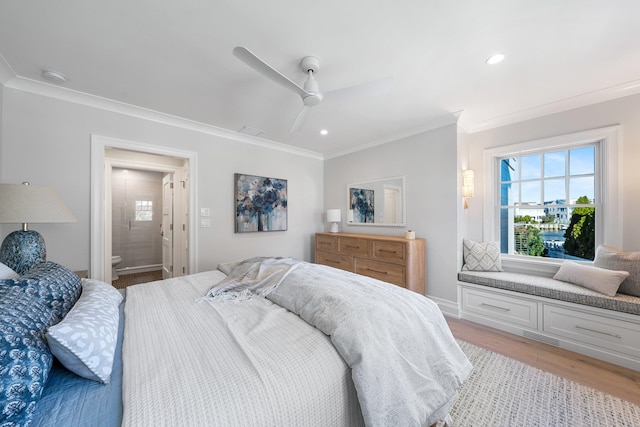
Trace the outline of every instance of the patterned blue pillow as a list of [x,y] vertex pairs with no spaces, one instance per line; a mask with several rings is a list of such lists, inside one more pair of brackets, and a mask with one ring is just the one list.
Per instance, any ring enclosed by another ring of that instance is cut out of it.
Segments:
[[16,286],[10,287],[0,286],[0,426],[19,426],[28,424],[50,372],[53,358],[46,343],[45,334],[46,329],[53,321],[53,311],[36,295],[27,294],[22,288]]
[[68,269],[53,262],[47,261],[39,264],[26,275],[15,279],[8,279],[0,281],[0,287],[18,287],[24,290],[24,292],[37,298],[48,306],[53,312],[52,324],[47,327],[60,322],[77,301],[81,293],[81,280],[77,275]]

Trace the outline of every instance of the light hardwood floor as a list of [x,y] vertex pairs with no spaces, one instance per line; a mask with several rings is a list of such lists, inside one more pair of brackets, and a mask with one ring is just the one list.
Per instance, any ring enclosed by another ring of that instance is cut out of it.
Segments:
[[640,372],[618,366],[540,342],[505,332],[464,320],[447,317],[448,324],[455,337],[473,344],[518,360],[527,364],[631,402],[640,406]]

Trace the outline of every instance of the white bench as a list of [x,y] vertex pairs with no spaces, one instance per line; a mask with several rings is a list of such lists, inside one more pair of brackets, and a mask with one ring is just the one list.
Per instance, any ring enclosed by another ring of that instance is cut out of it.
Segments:
[[463,271],[458,274],[458,299],[461,303],[461,318],[540,341],[636,370],[640,370],[640,297],[621,294],[611,297],[574,285],[549,278],[520,273]]

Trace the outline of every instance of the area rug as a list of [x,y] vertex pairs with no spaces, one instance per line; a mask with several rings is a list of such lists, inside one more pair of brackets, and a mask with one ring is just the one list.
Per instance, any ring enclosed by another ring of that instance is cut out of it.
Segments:
[[640,426],[640,406],[530,366],[518,361],[462,341],[458,341],[475,368],[469,380],[465,383],[451,412],[454,427],[479,426],[513,427],[522,426],[571,426],[575,427],[596,426]]

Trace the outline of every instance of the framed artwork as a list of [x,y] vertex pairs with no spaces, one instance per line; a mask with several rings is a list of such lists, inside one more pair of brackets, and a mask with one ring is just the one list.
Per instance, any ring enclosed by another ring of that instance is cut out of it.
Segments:
[[264,177],[235,173],[235,233],[278,231],[287,231],[287,180],[275,178]]
[[374,199],[374,190],[370,189],[354,188],[350,188],[350,208],[353,212],[353,222],[358,223],[373,223],[374,221],[375,206]]

